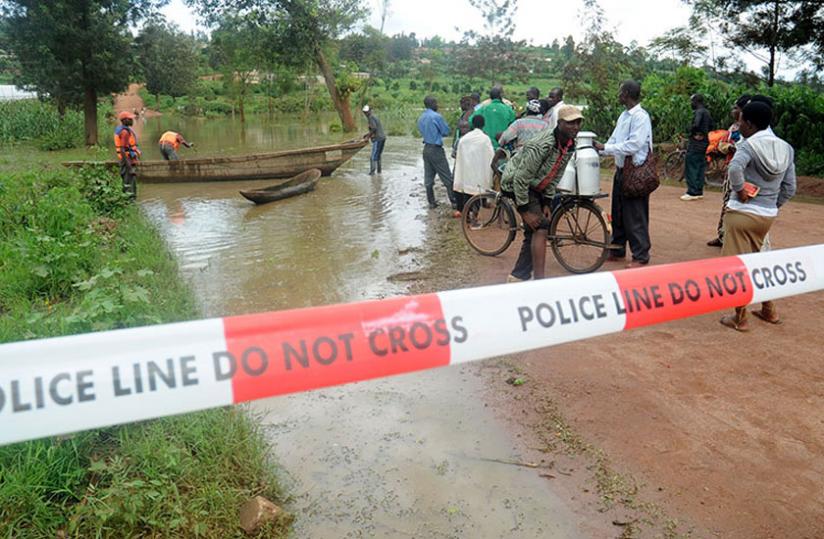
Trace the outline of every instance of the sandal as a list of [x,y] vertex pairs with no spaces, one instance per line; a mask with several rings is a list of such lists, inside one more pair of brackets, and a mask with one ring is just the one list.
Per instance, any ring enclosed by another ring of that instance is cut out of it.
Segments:
[[740,332],[749,332],[750,330],[746,322],[747,321],[739,321],[735,315],[728,315],[722,317],[719,322],[726,327],[733,329]]
[[780,317],[770,318],[764,313],[760,310],[752,310],[751,313],[758,318],[768,323],[775,325],[779,325],[783,324],[783,320]]

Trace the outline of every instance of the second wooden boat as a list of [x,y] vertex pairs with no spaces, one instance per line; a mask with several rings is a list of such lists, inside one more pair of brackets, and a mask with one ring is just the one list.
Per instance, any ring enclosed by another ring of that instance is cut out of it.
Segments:
[[322,174],[322,171],[318,169],[310,169],[286,181],[279,184],[261,189],[251,190],[241,190],[240,194],[256,204],[262,204],[306,193],[314,189]]

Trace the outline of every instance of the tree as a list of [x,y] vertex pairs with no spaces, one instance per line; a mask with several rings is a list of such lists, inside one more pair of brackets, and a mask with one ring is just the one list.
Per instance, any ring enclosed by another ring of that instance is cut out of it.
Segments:
[[221,66],[223,72],[224,84],[236,101],[241,122],[245,122],[245,101],[257,73],[257,68],[263,64],[261,60],[261,35],[259,28],[249,16],[233,16],[222,19],[212,36],[212,47],[214,63]]
[[7,41],[10,52],[19,60],[20,72],[15,77],[15,84],[53,98],[61,112],[68,105],[83,105],[85,121],[85,140],[87,145],[97,144],[97,103],[99,95],[122,91],[126,88],[135,65],[131,52],[132,39],[128,24],[138,22],[167,2],[167,0],[56,0],[45,2],[34,0],[5,0],[2,5],[2,14],[6,23]]
[[472,30],[465,31],[459,47],[453,57],[455,70],[471,79],[477,77],[493,83],[499,79],[503,68],[517,79],[525,80],[529,73],[528,57],[522,50],[527,44],[523,41],[514,41],[509,38],[514,31],[518,4],[518,0],[468,0],[471,6],[482,15],[484,22],[483,33]]
[[693,13],[713,20],[729,38],[732,44],[749,52],[766,64],[768,86],[773,86],[778,65],[778,54],[783,53],[794,53],[805,52],[811,56],[811,60],[821,63],[824,58],[824,9],[820,0],[683,0],[693,7]]
[[385,23],[390,13],[390,8],[391,0],[380,0],[380,16],[381,22],[379,30],[379,33],[382,34],[384,33],[384,29]]
[[345,131],[353,131],[356,127],[348,101],[348,94],[342,94],[335,79],[333,66],[329,63],[327,49],[333,41],[351,29],[366,16],[361,0],[186,0],[187,4],[199,7],[206,21],[213,24],[228,16],[243,16],[265,30],[265,42],[268,48],[267,54],[276,55],[285,65],[299,65],[310,59],[316,64],[322,74],[331,98]]
[[681,26],[673,29],[660,36],[653,39],[650,43],[649,49],[660,54],[668,54],[683,65],[689,65],[702,60],[706,57],[708,47],[702,44],[700,37],[705,37],[706,33],[696,32],[685,26]]
[[569,98],[581,100],[587,104],[585,125],[587,129],[603,135],[611,132],[614,122],[620,111],[620,105],[616,97],[616,92],[621,81],[633,77],[638,77],[640,69],[634,59],[640,51],[626,48],[615,40],[612,32],[606,26],[605,16],[597,0],[584,0],[584,8],[581,12],[581,27],[587,29],[584,39],[576,45],[574,52],[563,67],[561,78],[565,94]]
[[168,25],[163,22],[154,22],[146,25],[136,39],[139,60],[145,80],[147,90],[159,99],[160,94],[179,97],[187,94],[195,82],[198,60],[194,39],[181,32],[174,25]]

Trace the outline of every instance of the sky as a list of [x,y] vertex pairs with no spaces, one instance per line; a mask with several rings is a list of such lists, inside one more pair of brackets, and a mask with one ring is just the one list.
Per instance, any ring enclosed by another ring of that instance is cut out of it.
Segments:
[[[389,35],[414,32],[418,38],[430,37],[438,35],[448,40],[459,40],[464,30],[472,29],[483,30],[483,22],[479,14],[474,11],[467,0],[391,0],[384,32]],[[634,40],[640,45],[647,45],[651,39],[675,27],[686,25],[691,9],[680,0],[649,0],[639,1],[617,0],[599,0],[607,21],[607,27],[613,30],[618,41],[627,44]],[[583,37],[585,29],[581,27],[579,16],[583,8],[583,0],[519,0],[514,39],[531,41],[535,45],[548,44],[557,38],[560,42],[570,33],[577,41]],[[181,0],[173,0],[163,11],[167,18],[187,32],[198,28],[196,18]],[[382,0],[363,0],[371,7],[372,13],[369,22],[373,27],[380,27],[379,7]],[[750,57],[744,57],[745,62],[750,69],[759,71],[763,64]],[[780,74],[790,78],[793,71],[781,70]]]

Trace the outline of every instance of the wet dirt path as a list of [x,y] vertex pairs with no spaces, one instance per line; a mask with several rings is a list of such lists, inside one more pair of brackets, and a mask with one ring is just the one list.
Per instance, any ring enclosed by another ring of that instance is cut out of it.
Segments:
[[[601,528],[555,493],[553,484],[540,474],[550,463],[524,459],[519,444],[504,428],[505,418],[497,417],[484,403],[483,363],[374,381],[255,402],[251,408],[261,419],[292,501],[288,509],[296,515],[294,537],[502,537],[515,538],[600,536],[613,535],[615,529]],[[394,137],[384,153],[384,175],[368,177],[368,154],[365,150],[319,185],[316,192],[269,206],[252,207],[236,193],[247,184],[147,185],[140,189],[141,203],[180,261],[182,272],[193,286],[208,317],[377,298],[404,293],[411,277],[425,268],[427,248],[441,246],[434,234],[457,227],[445,207],[436,215],[424,209],[419,141]]]

